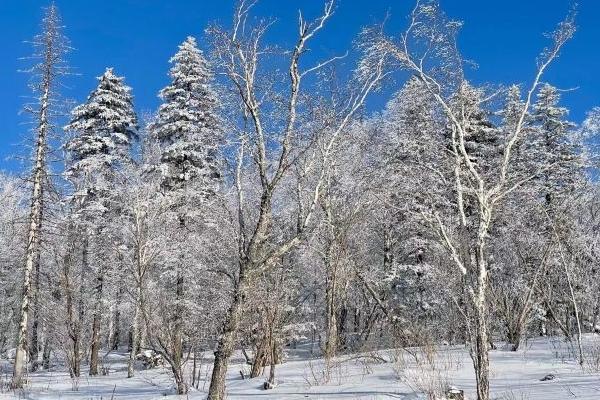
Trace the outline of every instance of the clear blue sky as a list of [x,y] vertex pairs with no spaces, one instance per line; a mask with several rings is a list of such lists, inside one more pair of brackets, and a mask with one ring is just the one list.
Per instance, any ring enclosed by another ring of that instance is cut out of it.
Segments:
[[[81,103],[96,83],[95,78],[108,66],[113,66],[118,74],[125,76],[135,96],[138,111],[153,110],[159,104],[155,93],[167,83],[168,59],[187,35],[197,36],[204,48],[202,37],[205,26],[212,21],[229,22],[235,0],[56,0],[66,26],[66,33],[76,50],[70,55],[69,62],[81,75],[73,79],[64,95]],[[543,33],[550,31],[569,9],[571,1],[565,0],[441,0],[442,6],[451,17],[465,21],[459,44],[465,57],[477,62],[479,68],[468,72],[468,77],[478,83],[513,83],[528,82],[533,72],[536,56],[545,43]],[[0,170],[16,172],[24,167],[10,157],[26,152],[17,145],[28,137],[27,127],[22,124],[26,118],[18,113],[27,94],[27,76],[16,71],[27,66],[19,58],[29,55],[31,47],[25,42],[37,32],[42,9],[49,2],[40,0],[0,0],[0,163]],[[563,89],[579,88],[564,95],[564,104],[571,109],[571,119],[580,123],[588,109],[600,104],[600,0],[581,0],[579,4],[578,31],[573,41],[566,46],[561,57],[548,73],[546,80]],[[339,0],[335,16],[313,48],[324,54],[340,54],[348,48],[361,26],[380,21],[388,10],[392,13],[388,28],[391,33],[398,33],[405,24],[408,13],[414,4],[413,0]],[[309,16],[315,16],[322,7],[322,0],[261,0],[255,11],[257,15],[277,17],[278,21],[269,38],[281,44],[292,44],[296,30],[295,20],[299,7]]]

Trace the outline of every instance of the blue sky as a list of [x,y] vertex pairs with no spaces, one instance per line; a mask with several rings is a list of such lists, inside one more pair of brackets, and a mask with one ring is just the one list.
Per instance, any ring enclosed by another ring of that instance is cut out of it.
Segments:
[[[66,26],[66,33],[76,50],[69,56],[69,62],[80,76],[72,78],[64,95],[81,103],[96,83],[95,78],[108,66],[114,67],[117,74],[124,75],[135,96],[138,111],[153,110],[158,104],[157,91],[167,83],[168,60],[182,40],[188,35],[198,36],[201,47],[206,47],[202,40],[204,28],[212,21],[229,22],[235,0],[56,0]],[[536,56],[546,42],[542,33],[551,31],[570,9],[570,0],[441,0],[442,6],[450,16],[465,22],[459,43],[464,56],[478,63],[478,68],[468,71],[468,77],[478,83],[514,83],[529,82],[534,71]],[[24,167],[13,156],[27,153],[19,144],[29,137],[24,116],[18,114],[28,93],[26,75],[17,71],[28,66],[20,58],[31,53],[27,41],[37,32],[43,8],[49,2],[38,0],[0,0],[0,164],[0,170],[16,172]],[[587,110],[600,104],[600,0],[581,0],[579,4],[578,31],[575,37],[565,48],[561,57],[549,71],[545,80],[563,89],[578,89],[564,93],[564,104],[571,109],[571,119],[580,123]],[[407,15],[414,4],[413,0],[339,0],[335,15],[320,38],[313,45],[314,52],[326,55],[340,54],[350,47],[353,39],[362,26],[380,21],[388,10],[392,14],[388,27],[389,33],[398,33],[405,25]],[[276,17],[278,21],[272,30],[269,39],[283,45],[293,43],[295,35],[297,10],[301,7],[307,16],[316,16],[322,6],[322,0],[261,0],[255,10],[256,15]]]

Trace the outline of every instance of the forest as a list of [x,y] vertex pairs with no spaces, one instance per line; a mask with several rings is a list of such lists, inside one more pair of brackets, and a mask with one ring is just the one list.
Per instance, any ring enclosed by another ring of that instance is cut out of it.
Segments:
[[[173,398],[210,399],[385,398],[449,400],[600,398],[600,189],[597,180],[600,107],[591,109],[583,121],[572,121],[561,99],[566,90],[546,81],[547,71],[568,56],[568,44],[576,32],[577,10],[564,9],[564,17],[546,37],[537,58],[526,60],[532,73],[520,82],[476,83],[466,77],[476,75],[458,48],[462,22],[449,18],[436,0],[418,0],[400,32],[389,30],[386,20],[363,28],[345,53],[319,59],[311,52],[325,36],[338,7],[351,7],[350,2],[324,1],[320,14],[280,22],[254,13],[256,0],[241,0],[231,6],[229,22],[206,25],[204,37],[185,37],[164,65],[170,83],[159,91],[160,106],[150,113],[137,112],[133,90],[117,69],[108,65],[85,100],[67,101],[64,82],[73,72],[68,27],[55,4],[47,6],[28,60],[32,101],[23,106],[31,124],[27,170],[0,174],[0,398],[64,399]],[[274,24],[292,24],[296,37],[290,44],[277,43],[269,33]],[[531,385],[526,393],[504,376],[522,367],[519,383]]]

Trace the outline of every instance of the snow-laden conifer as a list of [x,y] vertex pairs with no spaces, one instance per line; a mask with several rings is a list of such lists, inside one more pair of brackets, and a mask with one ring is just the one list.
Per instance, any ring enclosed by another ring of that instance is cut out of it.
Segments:
[[219,176],[217,161],[217,150],[220,140],[219,120],[217,116],[218,100],[213,86],[213,76],[208,63],[193,37],[188,37],[179,47],[178,52],[169,60],[172,64],[169,75],[171,79],[171,83],[160,91],[160,96],[163,102],[158,111],[156,121],[151,125],[150,129],[161,145],[162,149],[160,164],[164,187],[170,189],[179,189],[185,186],[189,187],[188,183],[192,180],[203,194],[213,193]]
[[[90,353],[90,375],[96,375],[98,371],[100,336],[104,282],[109,265],[106,261],[111,255],[106,250],[111,247],[102,242],[110,237],[105,228],[110,225],[111,217],[119,213],[118,198],[119,186],[114,172],[129,161],[132,143],[137,137],[138,124],[130,88],[124,84],[124,78],[115,75],[112,68],[108,68],[100,78],[97,88],[92,91],[85,103],[74,108],[71,121],[65,128],[74,134],[65,146],[69,159],[67,175],[75,186],[74,205],[77,221],[82,229],[83,250],[86,254],[84,263],[90,262],[95,269],[94,298],[92,330]],[[93,252],[94,246],[98,250]]]
[[112,68],[107,68],[104,74],[98,78],[99,82],[97,88],[92,91],[85,103],[74,108],[72,112],[72,119],[65,129],[74,132],[74,137],[67,143],[66,148],[69,153],[71,161],[69,172],[76,175],[100,168],[110,167],[129,159],[131,145],[136,138],[138,125],[131,92],[131,88],[124,84],[124,78],[115,75]]

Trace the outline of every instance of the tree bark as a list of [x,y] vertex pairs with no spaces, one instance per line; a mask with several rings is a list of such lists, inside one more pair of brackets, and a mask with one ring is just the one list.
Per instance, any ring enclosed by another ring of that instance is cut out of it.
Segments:
[[475,307],[476,327],[474,349],[475,353],[474,358],[474,363],[476,375],[477,395],[477,400],[489,400],[489,363],[488,340],[488,332],[486,316],[486,306],[484,302],[478,302]]
[[256,349],[254,357],[250,374],[250,378],[255,378],[261,375],[263,371],[265,366],[267,365],[268,339],[267,335],[263,333],[263,336],[259,340],[259,341],[256,345]]
[[116,304],[113,319],[113,329],[112,336],[110,340],[111,343],[109,347],[113,350],[118,350],[120,343],[121,330],[120,329],[120,323],[121,315],[119,306],[122,300],[123,294],[123,287],[120,282],[116,295],[115,304]]
[[171,366],[174,374],[177,388],[177,394],[185,394],[188,390],[182,370],[183,358],[183,308],[181,304],[183,302],[184,280],[182,266],[180,265],[177,272],[176,293],[176,302],[175,329],[173,337],[172,350],[173,353]]
[[277,343],[274,336],[275,335],[274,328],[275,322],[275,318],[273,318],[272,323],[270,327],[269,338],[269,345],[271,364],[270,362],[269,377],[267,383],[265,386],[266,389],[271,389],[275,387],[275,374],[276,364],[278,363],[277,350]]
[[240,274],[239,279],[234,289],[233,301],[227,313],[222,332],[215,355],[214,363],[207,400],[225,400],[225,388],[227,368],[227,363],[233,352],[242,312],[245,295],[245,291],[248,283],[248,278],[246,274],[246,267],[242,265],[240,269]]
[[133,325],[131,329],[131,337],[130,350],[128,364],[128,372],[127,377],[131,379],[134,375],[134,367],[136,356],[137,350],[139,346],[140,336],[139,332],[140,328],[141,308],[141,298],[142,290],[139,284],[136,289],[135,308],[134,307]]
[[323,351],[323,356],[325,360],[326,367],[325,376],[326,381],[329,381],[330,374],[331,360],[336,354],[338,346],[338,333],[337,306],[336,302],[337,298],[337,261],[333,261],[333,242],[329,242],[327,253],[324,261],[327,275],[326,286],[326,336],[325,345]]
[[511,343],[511,351],[517,351],[520,346],[521,341],[522,337],[522,326],[517,322],[513,322],[508,324],[507,329],[507,340],[510,345]]
[[20,389],[23,385],[23,377],[27,348],[28,325],[31,291],[31,277],[40,249],[40,243],[43,203],[43,181],[46,171],[46,146],[48,126],[48,113],[50,90],[50,72],[44,81],[44,88],[40,118],[40,122],[37,130],[38,134],[36,145],[36,156],[33,174],[33,185],[26,252],[24,274],[22,289],[22,300],[20,310],[13,377],[11,387]]
[[95,297],[94,311],[92,325],[92,333],[90,351],[90,364],[89,375],[94,376],[98,374],[98,366],[100,343],[100,336],[102,313],[102,300],[104,281],[104,269],[101,265],[96,277]]
[[40,292],[40,262],[39,251],[35,266],[35,275],[34,284],[35,290],[34,290],[32,334],[31,342],[29,352],[30,350],[30,359],[32,371],[36,371],[39,367],[38,363],[39,349],[40,345],[39,340],[39,334],[40,306],[39,302]]
[[46,335],[44,339],[43,353],[42,358],[42,367],[44,370],[48,370],[50,366],[50,358],[51,350],[50,341],[47,335]]
[[79,377],[80,375],[82,354],[81,350],[82,334],[83,324],[85,313],[84,301],[85,295],[85,289],[86,273],[88,269],[88,253],[87,240],[84,240],[82,252],[82,266],[80,279],[79,296],[77,300],[77,307],[78,319],[75,321],[72,334],[73,347],[72,370],[71,377]]
[[490,215],[482,211],[484,218],[479,228],[476,255],[477,277],[474,302],[475,326],[475,356],[474,363],[476,375],[477,393],[477,400],[489,400],[489,353],[488,346],[490,337],[488,332],[487,309],[487,299],[486,295],[488,288],[488,275],[486,254],[485,247],[485,239],[489,230]]

